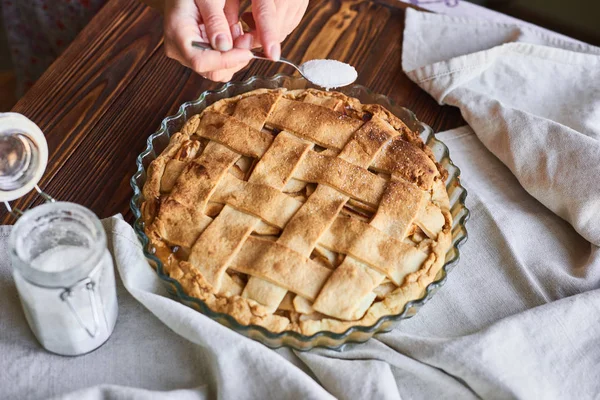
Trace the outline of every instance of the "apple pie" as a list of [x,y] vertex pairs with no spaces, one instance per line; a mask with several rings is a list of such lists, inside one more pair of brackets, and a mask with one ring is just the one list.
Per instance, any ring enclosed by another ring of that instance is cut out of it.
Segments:
[[273,332],[294,331],[307,335],[322,331],[342,332],[354,325],[373,325],[381,316],[401,313],[407,302],[421,297],[442,266],[451,244],[451,217],[445,182],[447,174],[421,139],[398,118],[380,105],[364,104],[341,93],[316,90],[261,89],[219,101],[188,119],[182,129],[171,137],[168,146],[149,166],[143,192],[142,212],[145,230],[153,250],[169,276],[179,281],[188,295],[200,299],[214,311],[231,315],[240,323],[259,325]]

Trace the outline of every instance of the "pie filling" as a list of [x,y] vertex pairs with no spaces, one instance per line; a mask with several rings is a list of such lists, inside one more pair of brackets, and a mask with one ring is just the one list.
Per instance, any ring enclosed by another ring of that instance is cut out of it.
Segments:
[[427,285],[434,280],[451,245],[451,217],[445,184],[446,172],[435,160],[429,148],[399,119],[379,105],[365,105],[340,93],[315,90],[261,89],[215,103],[187,121],[181,131],[172,136],[167,147],[148,167],[142,207],[145,230],[156,254],[164,264],[165,272],[180,282],[187,294],[202,300],[214,311],[230,314],[242,324],[256,324],[275,332],[290,330],[310,335],[323,330],[341,332],[354,325],[373,325],[381,316],[401,313],[406,302],[421,297]]

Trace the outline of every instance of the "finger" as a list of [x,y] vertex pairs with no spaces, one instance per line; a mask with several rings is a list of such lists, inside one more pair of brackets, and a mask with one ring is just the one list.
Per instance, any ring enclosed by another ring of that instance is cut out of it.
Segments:
[[218,71],[210,72],[206,74],[206,78],[214,81],[223,82],[227,82],[232,80],[234,74],[238,72],[248,64],[242,64],[230,69]]
[[234,48],[247,49],[249,50],[255,47],[259,47],[259,43],[255,42],[255,38],[253,34],[251,33],[244,33],[243,35],[237,38],[234,42]]
[[197,8],[194,4],[166,2],[165,6],[164,29],[164,33],[165,53],[167,57],[174,59],[189,67],[189,65],[185,51],[186,45],[186,41],[203,41],[199,24],[201,19]]
[[252,58],[252,53],[246,49],[234,49],[230,51],[222,53],[215,50],[202,50],[191,46],[191,39],[188,39],[185,32],[177,36],[176,40],[165,39],[165,50],[168,57],[175,59],[197,72],[200,73],[225,69],[231,69],[240,65],[245,66]]
[[299,24],[304,16],[310,0],[298,0],[293,3],[296,7],[292,18],[288,19],[288,25],[285,31],[286,36],[290,34]]
[[233,69],[241,65],[246,65],[252,58],[252,53],[245,49],[233,49],[227,52],[222,53],[214,50],[204,50],[194,49],[190,51],[191,55],[190,57],[186,57],[191,68],[198,73],[203,73],[229,69]]
[[[188,61],[179,50],[177,46],[172,43],[167,43],[169,42],[165,41],[165,53],[167,57],[173,59],[177,61],[182,65],[188,68],[192,69],[191,66]],[[206,77],[204,75],[200,74],[204,77]]]
[[233,74],[225,71],[214,71],[216,72],[211,72],[206,75],[205,78],[215,82],[228,82],[232,80]]
[[[286,36],[287,36],[287,32],[284,32],[284,29],[286,29],[288,24],[288,19],[291,17],[290,12],[290,2],[286,0],[274,0],[277,15],[276,19],[277,23],[277,31],[278,33],[277,40],[281,43]],[[291,7],[293,8],[293,4]]]
[[279,60],[281,52],[278,29],[277,14],[275,4],[273,0],[252,0],[252,12],[259,36],[264,50],[268,57],[275,61]]
[[231,50],[233,46],[233,42],[228,22],[224,13],[224,1],[202,0],[197,2],[198,8],[202,17],[202,20],[206,27],[206,32],[212,47],[216,50],[224,52]]
[[[226,82],[231,80],[233,75],[242,69],[247,66],[248,62],[244,62],[239,64],[232,68],[219,70],[215,71],[209,71],[205,72],[201,71],[196,71],[199,75],[206,79],[209,79],[215,81]],[[186,59],[176,50],[168,56],[178,61],[183,65],[191,69],[194,69],[192,65],[188,63]]]
[[308,0],[296,0],[292,2],[284,0],[275,0],[278,17],[278,19],[281,23],[279,33],[280,43],[297,27],[305,13],[308,4]]
[[205,43],[210,43],[206,29],[206,25],[203,23],[202,22],[199,26],[200,36],[202,40],[201,41]]
[[[174,47],[177,49],[178,57],[177,59],[185,65],[189,66],[197,72],[205,72],[231,68],[239,64],[246,63],[252,58],[252,53],[245,49],[235,49],[231,51],[221,53],[215,50],[202,50],[192,47],[191,41],[201,41],[200,29],[196,18],[185,16],[167,16],[169,23],[172,28],[165,32],[165,49],[171,53],[175,53]],[[169,54],[173,58],[177,57],[175,54]],[[173,17],[173,21],[169,20]]]
[[177,61],[183,65],[187,67],[189,67],[190,66],[186,65],[185,59],[181,54],[176,45],[172,44],[165,40],[165,55],[169,58],[173,59]]
[[239,22],[239,0],[226,0],[224,8],[224,14],[226,18],[229,25],[233,41],[234,41],[243,34],[241,25]]

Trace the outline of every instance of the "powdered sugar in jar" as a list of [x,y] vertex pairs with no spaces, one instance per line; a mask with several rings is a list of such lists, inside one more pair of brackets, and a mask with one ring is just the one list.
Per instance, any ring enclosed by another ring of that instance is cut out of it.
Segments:
[[26,318],[34,334],[43,347],[54,353],[71,356],[85,354],[101,346],[110,336],[115,326],[118,310],[113,263],[106,246],[106,235],[98,218],[88,209],[73,203],[57,202],[44,204],[27,211],[15,224],[10,238],[13,275]]

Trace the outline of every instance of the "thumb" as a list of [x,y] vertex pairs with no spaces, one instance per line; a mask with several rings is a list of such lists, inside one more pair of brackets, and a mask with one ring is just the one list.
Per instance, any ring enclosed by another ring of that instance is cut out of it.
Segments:
[[231,50],[233,46],[233,41],[231,35],[230,28],[224,13],[224,2],[211,0],[202,0],[197,3],[201,16],[206,28],[206,32],[211,46],[216,50],[223,52]]

